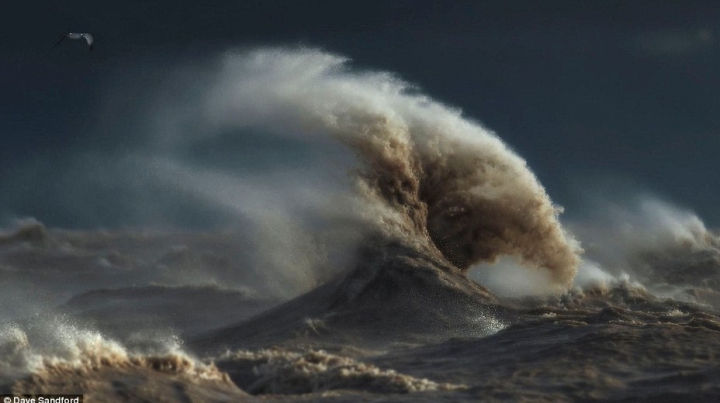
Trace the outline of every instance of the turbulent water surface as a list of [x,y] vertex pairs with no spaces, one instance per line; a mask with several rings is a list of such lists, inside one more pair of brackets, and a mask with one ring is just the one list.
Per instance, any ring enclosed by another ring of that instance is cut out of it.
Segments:
[[171,153],[138,152],[121,160],[120,166],[141,167],[151,179],[218,208],[235,209],[245,220],[221,230],[123,229],[74,231],[48,228],[36,220],[19,220],[0,234],[0,387],[4,393],[84,393],[87,401],[374,401],[717,401],[720,397],[720,239],[693,214],[647,196],[598,214],[602,218],[561,224],[560,212],[524,161],[491,132],[386,73],[352,71],[342,57],[307,49],[265,49],[226,54],[204,73],[188,104],[168,102],[158,114],[183,117],[186,129],[151,137],[156,149],[188,147],[253,131],[277,139],[301,139],[309,144],[335,142],[348,152],[350,166],[314,168],[347,170],[344,181],[318,184],[304,177],[318,174],[313,168],[281,181],[276,174],[221,171],[190,164]]

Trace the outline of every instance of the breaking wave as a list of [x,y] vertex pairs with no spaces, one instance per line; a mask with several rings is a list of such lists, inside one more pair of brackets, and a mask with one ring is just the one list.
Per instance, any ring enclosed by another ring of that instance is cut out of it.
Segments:
[[218,77],[207,93],[206,118],[217,127],[242,127],[259,128],[280,134],[329,135],[351,148],[362,163],[355,173],[356,187],[365,203],[363,214],[377,223],[383,232],[443,258],[464,271],[477,262],[492,262],[504,255],[517,256],[524,265],[547,270],[556,286],[568,286],[573,279],[579,260],[580,246],[557,221],[561,209],[553,204],[544,189],[522,159],[509,149],[496,135],[452,109],[417,93],[414,88],[390,74],[378,72],[355,72],[348,68],[347,59],[317,50],[264,49],[247,53],[226,55]]
[[33,324],[26,327],[15,325],[6,325],[0,331],[0,380],[8,381],[21,376],[32,374],[35,380],[44,377],[60,377],[71,374],[76,376],[111,368],[130,370],[144,369],[183,376],[188,378],[226,382],[228,377],[213,366],[199,362],[182,351],[178,340],[149,340],[150,346],[134,349],[109,338],[99,332],[82,328],[56,320],[43,324]]
[[717,277],[720,272],[720,235],[706,227],[705,223],[693,212],[673,205],[653,197],[643,196],[629,202],[606,202],[605,206],[596,209],[589,219],[570,224],[571,228],[584,242],[587,256],[613,275],[628,275],[651,287],[655,286],[655,291],[666,295],[657,286],[667,289],[687,286],[702,287],[719,290]]

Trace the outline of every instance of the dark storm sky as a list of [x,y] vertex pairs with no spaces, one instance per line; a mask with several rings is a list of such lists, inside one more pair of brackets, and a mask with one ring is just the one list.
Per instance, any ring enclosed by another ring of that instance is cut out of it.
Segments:
[[[465,114],[495,131],[528,162],[555,201],[566,206],[569,216],[580,203],[580,190],[595,182],[601,191],[612,192],[616,184],[630,184],[698,212],[711,226],[720,226],[720,182],[720,160],[720,1],[386,1],[146,1],[15,2],[4,7],[0,28],[0,216],[33,216],[53,226],[116,225],[119,219],[105,217],[102,208],[81,220],[64,210],[56,175],[89,150],[109,152],[133,145],[133,133],[121,136],[107,129],[107,106],[102,99],[127,68],[138,86],[161,79],[156,69],[177,58],[190,59],[235,46],[276,45],[315,46],[353,58],[354,66],[396,72],[434,98],[463,110]],[[77,41],[49,50],[60,35],[69,31],[94,33],[96,49],[92,56]],[[105,202],[121,197],[106,188],[94,197]],[[123,111],[133,113],[131,94]],[[146,75],[142,66],[152,64]]]

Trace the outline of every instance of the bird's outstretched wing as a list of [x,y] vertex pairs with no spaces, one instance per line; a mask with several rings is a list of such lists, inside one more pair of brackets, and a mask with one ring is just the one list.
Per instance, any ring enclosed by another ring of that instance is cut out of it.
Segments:
[[86,41],[90,48],[91,53],[93,49],[93,44],[94,40],[92,35],[88,33],[84,33],[80,35],[86,40]]
[[62,41],[68,37],[68,34],[66,34],[62,36],[58,41],[51,49],[53,49],[59,45]]

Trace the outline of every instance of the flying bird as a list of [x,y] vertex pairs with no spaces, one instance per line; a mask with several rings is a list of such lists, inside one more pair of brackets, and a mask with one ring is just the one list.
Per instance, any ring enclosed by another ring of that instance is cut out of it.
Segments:
[[76,40],[81,39],[85,39],[90,49],[91,53],[93,49],[93,36],[88,33],[67,33],[61,37],[59,41],[53,46],[53,49],[61,43],[65,38]]

